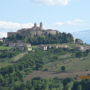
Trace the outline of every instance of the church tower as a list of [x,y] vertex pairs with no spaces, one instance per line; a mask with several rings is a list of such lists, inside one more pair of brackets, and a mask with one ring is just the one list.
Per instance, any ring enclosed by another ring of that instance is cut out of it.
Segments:
[[37,26],[36,22],[35,24],[34,22],[34,28],[38,27]]
[[43,25],[41,21],[40,23],[40,30],[44,29],[43,28]]

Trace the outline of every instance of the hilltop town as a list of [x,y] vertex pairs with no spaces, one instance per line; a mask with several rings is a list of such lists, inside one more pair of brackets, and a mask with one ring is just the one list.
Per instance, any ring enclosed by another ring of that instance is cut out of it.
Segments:
[[[44,78],[48,81],[48,78],[50,78],[50,80],[56,80],[59,78],[60,78],[59,80],[68,78],[72,78],[76,80],[75,81],[82,75],[90,75],[90,45],[85,44],[82,40],[78,39],[76,39],[69,33],[62,33],[56,30],[48,29],[43,29],[43,25],[44,24],[40,23],[40,26],[37,26],[36,22],[32,28],[27,28],[21,29],[16,32],[8,32],[8,37],[6,38],[0,39],[0,82],[1,87],[3,84],[3,88],[6,87],[5,89],[1,89],[0,87],[0,90],[10,90],[9,88],[12,88],[8,86],[15,85],[12,83],[17,83],[18,86],[19,83],[23,83],[23,84],[21,84],[21,88],[24,83],[25,82],[31,80],[39,80],[39,78],[41,78],[43,79],[39,81],[41,82]],[[26,90],[35,90],[38,88],[32,89],[31,88],[33,88],[29,85],[28,88],[29,86],[31,87]],[[12,90],[17,90],[17,87],[17,86],[15,86]],[[20,88],[18,88],[18,90],[20,90]],[[47,89],[42,89],[44,90],[46,90]],[[37,89],[40,90],[42,90],[41,89]],[[22,89],[25,90],[27,89]]]
[[[7,34],[7,38],[2,40],[1,38],[1,43],[2,41],[4,46],[9,46],[9,47],[23,51],[27,49],[28,51],[32,51],[32,45],[38,45],[36,46],[40,49],[47,50],[50,48],[73,48],[81,51],[85,51],[89,49],[90,49],[90,46],[83,45],[83,41],[79,39],[74,39],[74,38],[70,33],[66,34],[68,33],[62,33],[57,30],[49,29],[45,29],[43,28],[43,24],[41,21],[39,27],[35,22],[34,25],[32,28],[25,28],[18,30],[16,31],[18,32],[8,32]],[[74,47],[72,47],[69,45],[67,44],[70,43],[74,45]],[[75,45],[76,44],[78,45]]]
[[25,28],[21,29],[16,32],[8,32],[7,35],[9,37],[14,36],[18,34],[22,36],[23,37],[31,37],[45,35],[49,34],[56,35],[54,34],[59,33],[59,31],[50,29],[43,29],[43,24],[44,23],[40,22],[40,26],[37,26],[37,24],[35,22],[34,25],[32,28]]

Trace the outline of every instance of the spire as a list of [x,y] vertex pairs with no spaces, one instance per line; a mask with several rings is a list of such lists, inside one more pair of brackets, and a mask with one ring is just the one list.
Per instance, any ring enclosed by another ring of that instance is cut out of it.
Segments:
[[42,22],[40,22],[40,28],[42,31],[43,26]]
[[34,28],[38,27],[37,26],[36,22],[35,24],[34,22]]

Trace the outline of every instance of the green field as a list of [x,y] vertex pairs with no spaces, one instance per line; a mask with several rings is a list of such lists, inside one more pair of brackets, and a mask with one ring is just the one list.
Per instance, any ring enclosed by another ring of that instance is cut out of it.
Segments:
[[[26,60],[27,59],[32,58],[33,60],[33,56],[37,58],[37,59],[40,58],[41,55],[41,59],[46,63],[43,65],[41,70],[45,70],[59,72],[61,71],[61,66],[65,66],[66,67],[66,71],[71,72],[77,71],[81,71],[90,70],[90,53],[88,56],[79,58],[74,57],[72,53],[70,52],[63,52],[62,54],[62,51],[58,51],[57,53],[57,50],[53,51],[55,50],[43,51],[38,49],[38,51],[33,53],[34,52],[29,53],[31,52],[27,53],[29,52],[23,52],[16,55],[9,59],[10,58],[6,58],[6,62],[4,59],[5,62],[0,62],[0,67],[2,67],[6,66],[10,64],[11,65],[12,63],[22,59],[23,61],[24,57],[23,59],[24,56]],[[11,48],[7,47],[0,46],[1,51],[2,50],[7,50],[5,49],[9,50]],[[68,46],[73,47],[76,45],[74,44],[67,44]],[[38,46],[34,46],[32,47],[36,49],[37,47]],[[64,44],[58,44],[56,45],[66,45]],[[51,44],[53,45],[51,46],[55,46],[56,44]]]
[[68,56],[70,55],[63,55],[61,57],[60,55],[61,59],[57,61],[57,60],[53,62],[51,62],[43,66],[43,70],[46,69],[49,71],[54,71],[58,72],[61,71],[61,66],[65,66],[66,67],[66,71],[71,72],[77,71],[81,71],[90,70],[90,54],[86,57],[78,58],[73,58]]
[[10,50],[12,48],[4,46],[0,46],[0,50]]
[[4,62],[0,62],[0,68],[6,67],[14,64],[11,63],[5,62]]
[[[61,69],[62,66],[65,66],[66,70],[64,71],[69,72],[73,72],[84,71],[88,71],[86,70],[90,71],[90,54],[89,52],[88,56],[77,58],[75,56],[76,51],[72,51],[71,49],[58,49],[52,48],[54,49],[50,49],[46,51],[39,49],[37,49],[35,52],[35,50],[32,52],[15,52],[14,56],[10,58],[0,58],[0,68],[10,66],[8,65],[12,65],[13,68],[13,64],[18,65],[18,67],[22,68],[22,71],[19,72],[21,72],[25,74],[25,75],[31,73],[32,69],[33,71],[36,70],[44,71],[55,72],[59,72],[63,71]],[[67,44],[71,47],[73,47],[76,45],[72,44]],[[39,47],[37,46],[33,46],[34,50],[35,49]],[[51,44],[54,46],[55,44]],[[59,44],[57,44],[57,45],[61,45]]]

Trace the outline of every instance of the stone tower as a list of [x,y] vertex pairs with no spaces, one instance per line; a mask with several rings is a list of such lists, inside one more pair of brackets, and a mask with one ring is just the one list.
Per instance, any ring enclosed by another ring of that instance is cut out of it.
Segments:
[[34,28],[38,27],[37,26],[36,22],[35,24],[34,22]]
[[43,28],[43,25],[41,21],[40,23],[40,30],[44,29]]

